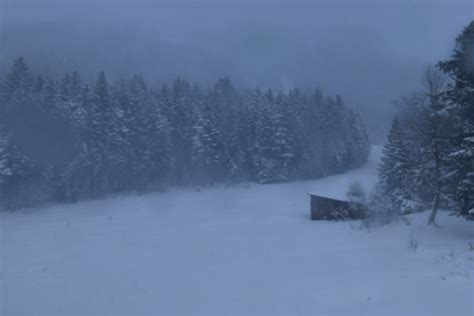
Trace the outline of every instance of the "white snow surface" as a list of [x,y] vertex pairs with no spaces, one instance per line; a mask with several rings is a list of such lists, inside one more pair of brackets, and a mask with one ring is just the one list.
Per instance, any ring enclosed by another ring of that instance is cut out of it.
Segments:
[[358,229],[360,222],[309,221],[309,192],[342,197],[351,181],[358,180],[368,189],[374,184],[376,177],[375,167],[380,154],[380,147],[375,147],[365,167],[344,174],[317,180],[273,185],[254,184],[196,189],[174,189],[167,192],[133,196],[117,196],[99,200],[1,214],[1,315],[134,315],[138,314],[169,315],[474,315],[474,251],[468,249],[468,241],[474,241],[473,223],[441,213],[438,220],[441,229],[426,226],[428,212],[410,216],[413,225],[397,224],[366,230]]

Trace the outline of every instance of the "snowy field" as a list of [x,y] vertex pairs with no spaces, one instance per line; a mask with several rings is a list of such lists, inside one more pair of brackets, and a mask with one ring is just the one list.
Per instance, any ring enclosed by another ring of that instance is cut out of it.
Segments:
[[309,220],[309,191],[334,196],[343,195],[352,180],[358,180],[368,189],[376,180],[375,169],[380,149],[375,148],[366,167],[343,174],[313,181],[271,185],[244,185],[203,189],[199,192],[193,189],[176,189],[165,193],[118,197],[69,205],[60,205],[3,214],[1,218],[2,240],[1,256],[2,314],[55,315],[84,315],[101,314],[120,315],[143,314],[290,315],[474,315],[474,251],[469,251],[468,240],[474,241],[473,224],[441,213],[438,221],[442,229],[426,227],[428,212],[410,217],[413,225],[398,224],[369,231],[358,229],[358,222],[313,222]]

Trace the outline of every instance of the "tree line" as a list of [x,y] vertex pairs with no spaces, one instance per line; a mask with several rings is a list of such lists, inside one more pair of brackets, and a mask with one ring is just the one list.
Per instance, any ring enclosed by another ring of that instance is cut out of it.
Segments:
[[423,79],[424,89],[398,101],[399,111],[392,123],[380,168],[380,179],[375,196],[376,209],[388,212],[405,214],[428,208],[432,209],[429,223],[435,225],[435,219],[439,208],[446,207],[454,210],[454,214],[474,220],[474,20],[463,31],[456,39],[456,45],[453,55],[447,60],[439,62],[436,67],[432,67],[427,70]]
[[340,96],[324,97],[319,88],[310,94],[294,89],[286,93],[274,93],[270,89],[236,89],[228,78],[223,78],[208,89],[179,78],[152,89],[139,75],[109,83],[103,71],[92,84],[82,83],[78,72],[68,73],[58,79],[32,74],[21,56],[5,75],[0,86],[0,200],[3,207],[12,208],[31,206],[46,201],[74,201],[102,196],[109,193],[160,189],[173,185],[210,185],[221,182],[253,181],[267,183],[316,178],[358,167],[366,161],[369,151],[369,142],[365,126],[359,114],[346,106]]

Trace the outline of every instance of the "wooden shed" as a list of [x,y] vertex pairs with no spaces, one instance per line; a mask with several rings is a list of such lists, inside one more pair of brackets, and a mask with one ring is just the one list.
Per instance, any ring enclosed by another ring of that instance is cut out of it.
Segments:
[[360,204],[356,203],[338,199],[327,197],[322,196],[314,194],[309,194],[311,202],[311,220],[331,220],[354,219],[358,219],[365,218],[367,214],[365,205]]

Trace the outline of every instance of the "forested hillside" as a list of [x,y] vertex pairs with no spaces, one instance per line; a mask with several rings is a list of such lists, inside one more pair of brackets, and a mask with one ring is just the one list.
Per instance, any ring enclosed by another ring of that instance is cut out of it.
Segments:
[[82,83],[78,72],[65,74],[61,79],[47,78],[30,72],[23,58],[18,58],[2,81],[0,101],[0,195],[3,207],[10,208],[29,206],[48,200],[71,201],[101,196],[108,193],[157,189],[172,185],[208,185],[220,182],[254,181],[268,183],[315,178],[344,171],[362,165],[367,159],[369,148],[367,133],[360,116],[345,105],[340,96],[326,97],[317,89],[309,95],[295,88],[287,93],[258,89],[237,91],[228,78],[221,79],[211,87],[203,87],[181,79],[155,87],[148,85],[139,75],[109,83],[103,71],[93,84]]

